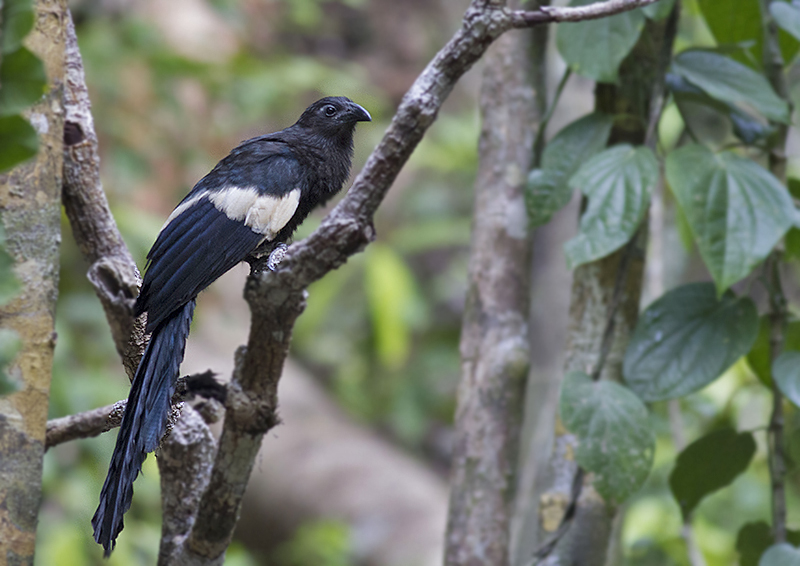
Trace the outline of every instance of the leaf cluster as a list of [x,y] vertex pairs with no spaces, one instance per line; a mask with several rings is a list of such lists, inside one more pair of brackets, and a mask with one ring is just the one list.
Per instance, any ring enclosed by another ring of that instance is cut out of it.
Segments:
[[[712,383],[744,357],[764,385],[774,384],[787,399],[800,407],[800,321],[787,320],[779,351],[772,351],[770,318],[759,315],[758,303],[750,296],[752,283],[759,280],[759,267],[769,256],[786,263],[800,256],[800,215],[795,204],[797,179],[782,180],[766,165],[771,152],[785,143],[785,132],[791,125],[791,103],[774,89],[762,58],[764,17],[771,16],[780,28],[779,49],[788,70],[800,48],[800,4],[774,0],[767,15],[761,14],[757,0],[740,0],[734,10],[726,0],[698,0],[700,13],[717,44],[712,47],[680,42],[666,76],[667,106],[680,116],[682,133],[675,144],[659,145],[654,138],[646,145],[617,144],[607,147],[611,128],[626,117],[593,113],[579,118],[554,135],[543,152],[540,164],[528,174],[526,204],[532,226],[544,225],[580,191],[585,201],[577,235],[563,245],[569,269],[603,258],[625,246],[639,231],[655,191],[663,190],[704,263],[711,281],[683,284],[658,297],[641,315],[623,359],[624,384],[595,382],[583,372],[566,375],[561,390],[560,410],[563,423],[578,439],[577,462],[594,476],[594,486],[607,501],[618,504],[636,493],[644,484],[653,463],[654,429],[646,403],[684,398]],[[753,432],[738,432],[718,421],[679,454],[668,484],[687,522],[702,499],[730,484],[750,467],[757,449]],[[648,7],[602,20],[560,25],[556,42],[569,70],[599,82],[616,83],[621,62],[630,55],[648,18],[657,20],[668,17],[675,3],[664,0]],[[797,548],[764,544],[749,563],[767,565],[797,563]],[[729,140],[705,136],[692,111],[699,106],[730,126]],[[775,300],[776,288],[765,283],[766,292]]]

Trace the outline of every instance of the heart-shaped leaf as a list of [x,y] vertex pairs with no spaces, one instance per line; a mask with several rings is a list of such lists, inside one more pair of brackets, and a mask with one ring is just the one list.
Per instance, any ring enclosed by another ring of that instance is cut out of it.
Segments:
[[701,254],[720,292],[747,276],[755,266],[767,256],[797,218],[797,212],[786,188],[768,171],[752,160],[741,157],[730,151],[715,154],[700,144],[690,144],[670,153],[666,162],[666,176],[680,207],[685,215]]
[[731,291],[718,298],[711,283],[694,283],[679,287],[668,292],[649,306],[640,317],[624,357],[623,370],[626,384],[645,401],[656,401],[680,397],[704,387],[718,377],[737,360],[751,349],[758,332],[758,317],[755,305],[748,297],[737,298]]
[[579,234],[564,245],[569,269],[602,258],[623,246],[636,231],[647,209],[659,173],[657,161],[651,150],[643,146],[634,147],[623,143],[608,149],[596,155],[584,164],[570,180],[568,184],[581,190],[589,199],[588,206],[581,218]]
[[602,113],[592,113],[573,122],[561,130],[547,145],[543,153],[541,168],[532,170],[529,175],[526,190],[526,204],[532,226],[539,226],[547,223],[555,212],[564,207],[569,201],[572,195],[572,189],[567,182],[584,162],[605,147],[613,122],[613,117]]
[[728,485],[748,467],[756,449],[756,445],[751,432],[738,433],[729,427],[711,433],[688,445],[677,457],[676,465],[669,478],[669,485],[674,496],[681,508],[684,518],[688,517],[700,501],[706,496]]
[[764,76],[743,64],[716,52],[703,50],[686,50],[673,59],[672,72],[680,75],[712,97],[734,106],[747,109],[752,108],[767,118],[778,122],[789,123],[789,108],[787,103],[778,96]]
[[648,417],[648,411],[640,399],[622,385],[608,381],[592,381],[589,376],[581,372],[572,372],[565,376],[560,395],[560,413],[566,427],[579,438],[576,456],[579,465],[595,474],[594,486],[603,498],[612,503],[619,504],[640,488],[647,477],[652,466],[655,444],[654,436]]
[[[618,75],[618,67],[636,43],[644,25],[645,18],[641,10],[632,10],[609,17],[579,22],[559,24],[556,35],[557,48],[568,65],[577,73],[599,82],[616,82]],[[571,6],[580,6],[592,3],[595,0],[572,0]]]

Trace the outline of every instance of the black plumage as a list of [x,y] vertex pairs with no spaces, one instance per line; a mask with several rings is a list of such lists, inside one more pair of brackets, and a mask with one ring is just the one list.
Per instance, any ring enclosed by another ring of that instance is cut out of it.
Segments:
[[109,555],[123,526],[123,515],[130,508],[134,481],[147,454],[155,449],[164,433],[197,295],[221,275],[246,258],[263,242],[284,243],[314,208],[324,203],[338,192],[349,175],[353,151],[353,136],[356,122],[371,120],[366,110],[344,97],[326,97],[309,106],[295,124],[281,131],[253,138],[240,144],[192,189],[168,219],[147,256],[148,264],[141,291],[135,306],[135,315],[147,313],[147,331],[152,335],[133,380],[126,409],[97,510],[92,520],[95,540],[104,547],[105,555]]

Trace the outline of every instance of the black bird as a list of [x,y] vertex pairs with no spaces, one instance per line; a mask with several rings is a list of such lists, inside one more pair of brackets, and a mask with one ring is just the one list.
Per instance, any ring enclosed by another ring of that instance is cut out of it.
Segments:
[[295,124],[281,131],[253,138],[241,143],[195,186],[170,215],[147,256],[148,264],[134,311],[135,315],[148,314],[146,331],[152,334],[134,378],[107,477],[100,495],[100,503],[92,521],[95,540],[103,546],[105,556],[109,556],[123,527],[123,515],[130,508],[135,480],[147,453],[155,450],[163,436],[198,293],[235,265],[244,260],[264,242],[276,244],[267,264],[272,269],[282,256],[286,241],[313,208],[326,202],[340,190],[349,174],[353,152],[353,138],[356,122],[372,120],[367,110],[345,97],[325,97],[308,107]]

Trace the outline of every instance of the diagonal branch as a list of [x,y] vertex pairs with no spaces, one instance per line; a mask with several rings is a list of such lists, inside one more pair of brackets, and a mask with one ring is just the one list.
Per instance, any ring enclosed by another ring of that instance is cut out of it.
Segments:
[[461,27],[428,65],[403,98],[389,127],[348,193],[310,237],[292,246],[276,272],[262,271],[255,265],[245,290],[245,297],[251,307],[252,319],[248,345],[238,350],[222,434],[210,484],[201,502],[194,527],[177,561],[189,564],[221,564],[238,518],[243,493],[264,434],[279,422],[277,414],[277,388],[295,321],[305,306],[305,287],[345,262],[374,239],[373,216],[399,172],[435,118],[442,104],[460,78],[485,52],[497,37],[514,27],[526,27],[554,21],[572,21],[610,15],[651,3],[656,0],[611,0],[586,7],[511,13],[499,0],[472,0],[465,14]]

